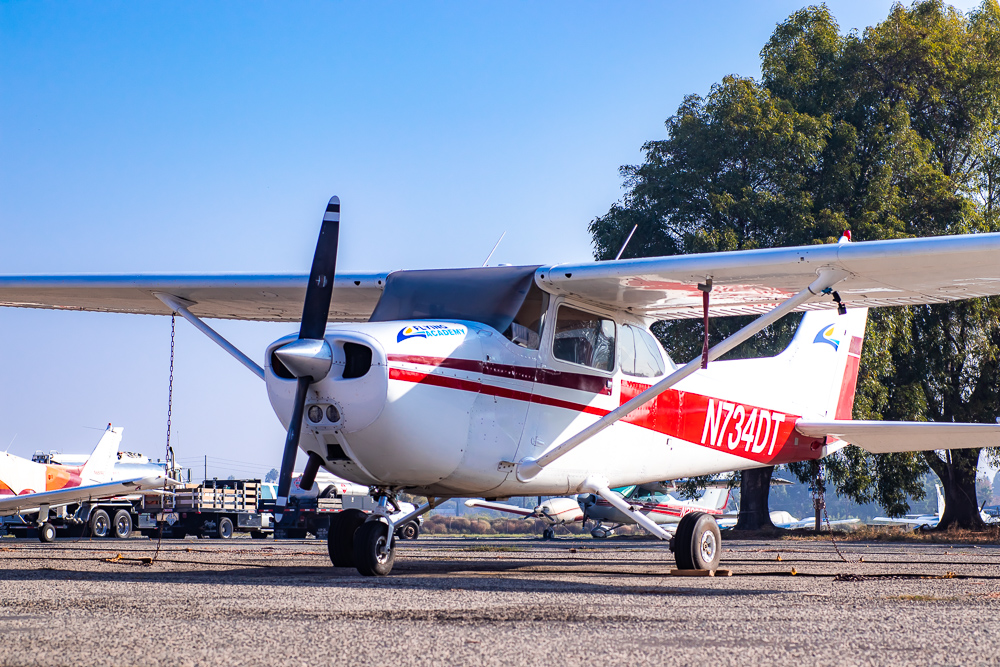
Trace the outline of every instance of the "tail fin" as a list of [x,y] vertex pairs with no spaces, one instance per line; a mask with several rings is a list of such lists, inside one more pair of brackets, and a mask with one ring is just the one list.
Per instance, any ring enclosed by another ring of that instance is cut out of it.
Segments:
[[730,493],[730,489],[726,488],[706,488],[702,496],[692,501],[692,505],[707,509],[722,510],[727,504]]
[[80,476],[84,483],[102,483],[112,481],[112,474],[117,458],[118,449],[122,438],[123,427],[113,428],[110,423],[104,434],[81,470]]
[[851,419],[867,315],[867,308],[849,308],[842,316],[835,309],[805,312],[791,344],[778,357],[785,359],[789,367],[788,388],[797,402],[810,408],[809,412],[828,419]]

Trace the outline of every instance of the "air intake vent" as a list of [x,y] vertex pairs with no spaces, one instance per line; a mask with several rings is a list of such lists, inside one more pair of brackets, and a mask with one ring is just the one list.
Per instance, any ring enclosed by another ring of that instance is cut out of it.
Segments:
[[275,353],[280,347],[272,351],[270,357],[270,363],[272,371],[277,377],[284,379],[295,379],[295,377],[282,362]]
[[363,377],[370,370],[372,362],[372,352],[371,348],[361,344],[346,342],[343,344],[346,360],[345,370],[342,377],[345,379],[350,379]]

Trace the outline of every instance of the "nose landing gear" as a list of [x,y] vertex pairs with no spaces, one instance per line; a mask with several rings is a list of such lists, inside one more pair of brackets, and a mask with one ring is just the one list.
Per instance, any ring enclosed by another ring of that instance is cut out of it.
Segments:
[[[429,502],[409,512],[403,512],[395,498],[395,492],[387,489],[373,489],[372,495],[378,498],[378,506],[371,514],[355,509],[343,510],[332,518],[328,535],[328,551],[334,567],[355,567],[360,574],[367,576],[387,576],[395,565],[396,539],[414,539],[419,531],[416,519],[440,503],[440,499],[430,498]],[[390,512],[390,506],[396,511]]]

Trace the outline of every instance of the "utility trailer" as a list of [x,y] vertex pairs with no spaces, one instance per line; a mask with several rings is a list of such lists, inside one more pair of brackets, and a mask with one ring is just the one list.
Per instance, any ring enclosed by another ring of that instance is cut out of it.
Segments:
[[[56,536],[67,537],[83,537],[90,536],[98,538],[112,537],[119,538],[127,538],[132,534],[142,508],[143,497],[138,495],[130,495],[59,506],[50,510],[43,528],[39,528],[37,520],[29,520],[19,515],[0,517],[0,521],[8,534],[19,538],[38,537],[44,542],[51,542]],[[48,530],[49,534],[40,533],[39,530]]]
[[157,536],[163,530],[163,537],[183,538],[190,535],[228,539],[238,532],[248,533],[254,538],[265,538],[274,532],[273,514],[262,506],[261,480],[208,480],[200,484],[190,484],[175,486],[172,494],[143,496],[143,511],[138,518],[138,527],[144,535]]

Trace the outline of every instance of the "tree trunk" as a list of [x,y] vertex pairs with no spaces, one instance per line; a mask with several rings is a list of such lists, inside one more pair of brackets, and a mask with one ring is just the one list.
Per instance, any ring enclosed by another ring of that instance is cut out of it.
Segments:
[[735,530],[758,530],[764,528],[774,528],[769,513],[769,505],[768,501],[771,478],[774,470],[773,466],[745,470],[741,471],[740,496],[740,509]]
[[942,460],[933,452],[923,452],[924,458],[940,479],[945,497],[945,505],[943,515],[936,529],[944,530],[954,526],[965,529],[978,529],[986,527],[980,515],[976,492],[976,478],[980,449],[958,449],[946,451],[946,459]]

